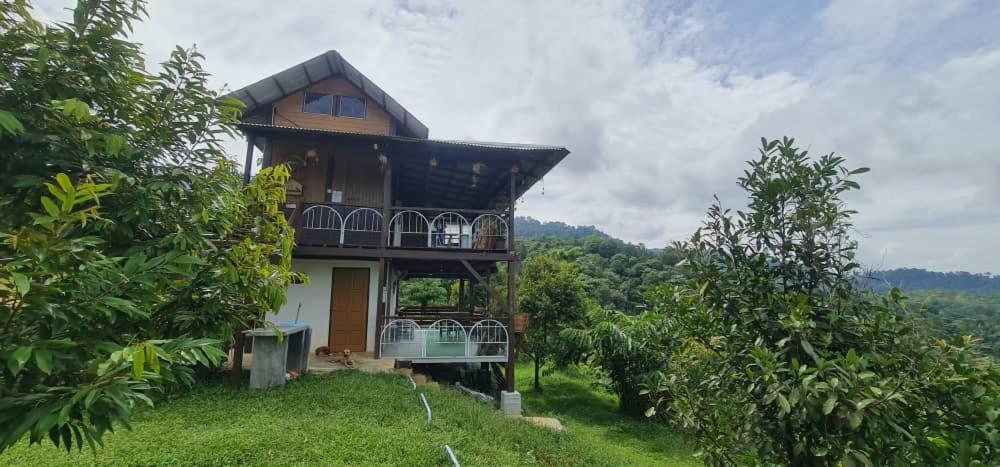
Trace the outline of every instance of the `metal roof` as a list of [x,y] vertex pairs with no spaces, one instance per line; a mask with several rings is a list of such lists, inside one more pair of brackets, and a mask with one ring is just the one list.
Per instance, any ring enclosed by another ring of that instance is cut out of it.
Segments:
[[331,50],[230,93],[247,105],[246,113],[250,114],[254,111],[302,90],[317,82],[333,77],[342,77],[361,90],[370,99],[375,102],[395,120],[399,130],[410,137],[427,139],[429,132],[427,127],[346,60],[337,51]]
[[405,142],[421,142],[442,145],[448,145],[492,149],[501,149],[523,151],[562,151],[569,152],[565,147],[546,145],[515,143],[494,142],[470,140],[446,140],[389,135],[381,135],[369,133],[352,132],[315,128],[268,124],[252,122],[242,122],[237,125],[240,129],[255,130],[280,130],[293,133],[309,133],[339,135]]
[[[394,171],[402,181],[399,191],[401,197],[415,199],[424,198],[429,191],[438,198],[445,198],[448,207],[461,208],[492,208],[491,204],[506,196],[507,171],[510,165],[519,165],[521,177],[516,187],[516,197],[520,197],[565,157],[569,152],[566,148],[557,146],[489,142],[423,139],[401,136],[369,134],[244,122],[237,126],[248,133],[280,135],[309,135],[318,139],[350,139],[385,144],[394,160]],[[440,162],[433,174],[428,174],[428,160],[437,157]],[[467,182],[474,174],[483,180],[476,186],[470,186]],[[485,163],[474,169],[473,165],[479,162]]]

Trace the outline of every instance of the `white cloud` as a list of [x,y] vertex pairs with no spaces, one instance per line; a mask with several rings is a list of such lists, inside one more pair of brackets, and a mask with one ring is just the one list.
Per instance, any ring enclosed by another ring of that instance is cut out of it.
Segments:
[[[999,144],[992,137],[1000,115],[1000,34],[994,29],[1000,10],[988,2],[834,1],[821,10],[770,11],[727,4],[610,1],[400,2],[221,2],[176,0],[150,4],[151,20],[139,27],[135,37],[145,44],[151,61],[161,61],[173,46],[197,43],[219,85],[242,86],[332,48],[337,50],[428,125],[432,136],[566,145],[573,153],[536,188],[519,208],[523,214],[575,224],[593,224],[615,236],[656,246],[688,236],[698,225],[715,192],[733,207],[742,203],[735,182],[762,137],[792,136],[816,153],[834,151],[847,155],[850,165],[874,168],[861,180],[865,190],[850,201],[862,213],[857,220],[864,261],[879,265],[992,271],[1000,257],[986,239],[1000,237]],[[59,15],[56,2],[38,6],[48,15]]]

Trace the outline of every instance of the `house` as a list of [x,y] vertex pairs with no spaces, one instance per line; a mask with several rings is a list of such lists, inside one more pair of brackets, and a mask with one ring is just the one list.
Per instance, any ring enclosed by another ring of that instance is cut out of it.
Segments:
[[[239,127],[247,137],[245,176],[248,181],[255,153],[260,152],[264,166],[286,163],[294,170],[287,187],[286,213],[297,234],[292,266],[310,277],[309,285],[292,285],[278,319],[304,321],[313,328],[313,346],[326,346],[338,352],[344,349],[419,363],[479,362],[503,368],[508,391],[513,391],[513,319],[516,293],[515,274],[508,274],[505,295],[491,288],[489,280],[501,263],[516,273],[518,262],[513,221],[516,201],[569,153],[564,147],[429,139],[428,127],[333,50],[329,51],[232,93],[248,106]],[[446,278],[459,281],[458,306],[442,308],[399,307],[400,283],[413,278]]]

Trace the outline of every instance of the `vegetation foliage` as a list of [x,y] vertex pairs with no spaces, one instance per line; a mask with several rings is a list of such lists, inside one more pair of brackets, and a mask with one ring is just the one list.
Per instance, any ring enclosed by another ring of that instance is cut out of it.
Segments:
[[[974,350],[973,339],[964,335],[949,341],[926,338],[899,291],[879,296],[855,288],[855,245],[848,236],[851,215],[840,196],[860,186],[852,179],[866,169],[844,170],[842,158],[832,154],[813,160],[787,140],[763,141],[760,156],[740,180],[749,197],[747,210],[732,212],[717,205],[711,208],[704,226],[687,242],[675,246],[685,257],[678,269],[687,281],[678,285],[663,284],[646,295],[653,308],[645,317],[608,313],[600,323],[568,334],[588,337],[595,344],[596,362],[613,375],[651,368],[643,394],[651,399],[647,414],[682,427],[694,436],[707,462],[730,464],[851,465],[922,464],[990,465],[997,461],[1000,378],[993,363]],[[618,389],[629,391],[632,384],[620,384]]]
[[46,438],[67,449],[100,443],[104,434],[118,424],[126,427],[137,404],[150,404],[155,396],[193,381],[193,366],[216,366],[224,356],[222,342],[282,304],[286,285],[300,278],[290,272],[291,233],[280,210],[288,171],[283,166],[264,170],[245,187],[222,148],[222,139],[233,135],[241,108],[239,102],[210,89],[197,51],[177,48],[157,73],[146,72],[139,46],[126,40],[126,34],[145,13],[141,1],[80,1],[69,22],[50,25],[35,20],[26,1],[0,2],[0,166],[5,175],[0,182],[0,363],[0,452],[26,435],[33,444]]
[[560,260],[548,255],[537,255],[525,261],[519,276],[520,282],[517,311],[529,315],[530,325],[521,342],[521,349],[534,361],[534,389],[540,389],[540,368],[544,362],[555,359],[568,352],[568,344],[560,332],[581,322],[590,306],[578,273],[573,264]]

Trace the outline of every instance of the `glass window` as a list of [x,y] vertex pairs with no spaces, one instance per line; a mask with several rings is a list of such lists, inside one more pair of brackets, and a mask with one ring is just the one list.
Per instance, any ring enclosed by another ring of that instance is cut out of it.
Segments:
[[333,115],[334,99],[334,95],[305,92],[304,97],[303,112],[310,113]]
[[339,106],[337,115],[346,117],[359,118],[365,118],[365,101],[361,98],[346,96],[339,96]]

